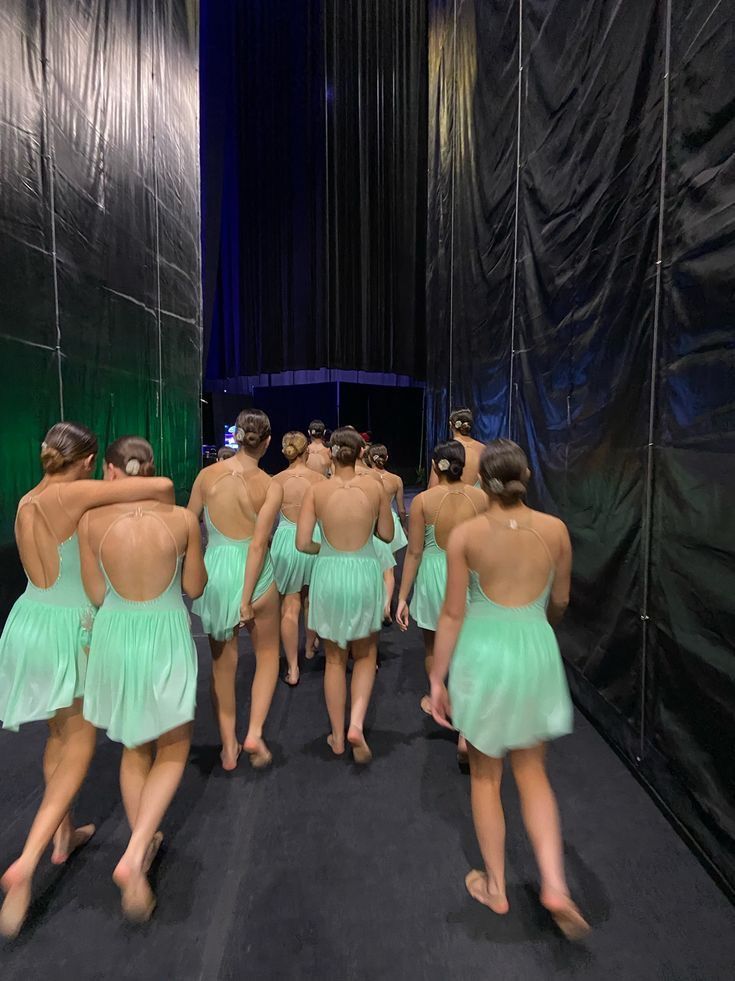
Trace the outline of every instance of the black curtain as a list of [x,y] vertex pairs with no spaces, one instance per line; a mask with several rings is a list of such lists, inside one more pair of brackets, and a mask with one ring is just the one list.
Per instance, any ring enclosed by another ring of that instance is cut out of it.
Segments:
[[202,13],[201,75],[205,341],[207,378],[214,380],[293,370],[340,368],[423,376],[425,363],[426,83],[426,0],[397,3],[387,0],[366,4],[350,0],[294,0],[280,3],[254,0],[246,4],[205,4]]
[[735,771],[732,760],[735,701],[735,525],[726,490],[735,486],[733,291],[731,275],[735,230],[732,181],[733,101],[727,73],[735,52],[725,4],[654,0],[622,5],[608,0],[518,0],[514,3],[432,0],[430,17],[428,295],[429,442],[444,434],[449,407],[469,403],[483,438],[510,434],[528,449],[534,471],[536,501],[568,522],[576,549],[572,607],[563,628],[563,646],[576,699],[592,715],[723,879],[735,887]]

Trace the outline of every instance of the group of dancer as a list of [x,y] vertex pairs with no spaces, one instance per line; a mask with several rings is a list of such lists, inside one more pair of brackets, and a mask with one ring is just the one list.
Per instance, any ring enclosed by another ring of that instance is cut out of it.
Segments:
[[[123,745],[119,780],[131,838],[113,873],[127,918],[145,922],[156,905],[147,875],[162,842],[161,823],[182,778],[189,752],[196,697],[197,659],[182,591],[189,596],[211,643],[213,704],[220,732],[222,767],[234,771],[243,752],[258,771],[273,761],[263,731],[278,680],[281,643],[287,659],[286,684],[298,685],[300,617],[305,614],[307,659],[323,644],[325,658],[324,687],[331,753],[365,765],[373,758],[363,728],[376,676],[378,631],[391,618],[397,552],[408,546],[396,611],[398,626],[405,631],[412,616],[424,634],[429,691],[420,704],[440,725],[457,730],[470,765],[473,816],[485,869],[467,874],[467,891],[497,914],[508,913],[504,867],[504,819],[499,795],[504,757],[508,752],[541,875],[541,900],[568,938],[581,937],[588,928],[566,888],[557,805],[544,768],[544,743],[571,730],[571,705],[553,628],[568,602],[572,546],[560,520],[530,509],[524,501],[531,472],[521,448],[505,439],[485,445],[473,439],[470,410],[452,412],[449,439],[434,449],[429,487],[412,502],[406,538],[402,480],[387,470],[388,452],[382,443],[369,446],[353,426],[338,428],[326,442],[324,425],[318,421],[281,439],[287,468],[272,478],[259,466],[272,438],[266,414],[254,408],[240,413],[234,434],[238,450],[199,472],[186,510],[174,504],[172,483],[156,476],[152,447],[139,436],[118,439],[104,452],[104,481],[92,480],[98,449],[95,435],[79,424],[59,423],[48,432],[40,450],[44,477],[19,503],[15,536],[28,583],[7,620],[0,642],[0,717],[5,728],[47,719],[50,731],[43,762],[45,792],[21,854],[0,880],[5,896],[0,913],[0,934],[16,936],[27,914],[35,869],[53,839],[52,862],[62,864],[94,835],[93,825],[75,827],[69,813],[92,760],[98,728]],[[246,736],[239,741],[235,687],[240,630],[249,631],[256,659]],[[347,721],[347,664],[352,665]],[[208,541],[202,553],[201,520]]]

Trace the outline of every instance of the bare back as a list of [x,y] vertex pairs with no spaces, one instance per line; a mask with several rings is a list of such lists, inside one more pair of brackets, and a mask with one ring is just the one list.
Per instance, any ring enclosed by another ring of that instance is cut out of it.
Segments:
[[278,474],[272,479],[283,487],[283,501],[281,507],[281,512],[283,516],[293,523],[297,524],[305,494],[310,487],[316,484],[323,483],[326,479],[323,475],[305,464],[297,464]]
[[551,516],[524,508],[514,509],[511,516],[497,516],[487,512],[463,526],[460,532],[463,536],[465,557],[469,568],[477,574],[483,591],[490,600],[502,606],[517,607],[536,602],[555,578],[559,568],[564,565],[565,545],[568,541],[566,529],[562,522]]
[[425,525],[434,527],[434,536],[438,546],[445,551],[451,532],[458,526],[484,512],[487,507],[487,497],[480,489],[458,481],[452,484],[435,486],[422,494],[422,508]]
[[468,485],[474,485],[479,481],[480,462],[485,446],[482,442],[468,437],[457,436],[456,439],[464,446],[466,459],[465,465],[461,480]]
[[372,473],[376,474],[381,481],[385,492],[389,499],[391,505],[395,499],[398,492],[402,487],[402,481],[400,477],[385,470],[375,468]]
[[321,525],[327,540],[336,550],[349,552],[358,551],[370,541],[380,510],[381,486],[372,478],[359,475],[345,483],[338,477],[314,487],[314,499],[316,516]]
[[331,466],[331,454],[329,448],[322,443],[309,443],[306,465],[310,470],[325,477],[329,474]]
[[202,471],[197,479],[198,490],[210,521],[221,534],[229,538],[239,540],[252,539],[258,515],[265,501],[272,478],[258,467],[242,468],[235,457],[209,467]]
[[60,572],[59,546],[73,536],[77,526],[77,520],[64,508],[62,484],[46,485],[42,482],[23,497],[19,503],[15,526],[15,537],[22,564],[30,582],[38,588],[47,589],[58,580]]
[[100,591],[104,589],[103,572],[117,594],[130,602],[148,602],[161,596],[172,584],[177,572],[179,560],[186,554],[192,519],[184,508],[143,500],[136,505],[125,504],[111,505],[88,512],[83,521],[83,536],[99,568],[94,571],[83,558],[83,576],[85,585],[91,597],[99,603]]

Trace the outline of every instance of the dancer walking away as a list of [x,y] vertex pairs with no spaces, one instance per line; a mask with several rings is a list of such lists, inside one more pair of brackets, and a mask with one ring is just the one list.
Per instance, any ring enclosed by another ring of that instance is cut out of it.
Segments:
[[[284,491],[279,522],[271,544],[271,555],[277,587],[281,598],[281,638],[288,664],[288,670],[284,681],[294,687],[299,681],[298,651],[299,625],[302,606],[308,604],[308,589],[315,557],[296,550],[296,528],[304,494],[314,484],[322,482],[326,479],[307,465],[308,441],[302,432],[289,432],[282,439],[282,452],[289,463],[288,468],[274,478]],[[306,658],[313,659],[315,647],[315,634],[307,628]]]
[[238,636],[240,624],[245,624],[250,632],[255,650],[256,668],[251,691],[251,708],[248,730],[243,745],[253,767],[260,769],[270,764],[272,757],[263,738],[263,730],[278,678],[279,652],[279,602],[268,547],[268,539],[282,502],[282,488],[259,468],[259,463],[270,442],[270,422],[262,410],[244,410],[238,417],[235,436],[239,446],[236,456],[203,469],[195,481],[188,507],[199,518],[203,511],[209,540],[205,555],[208,580],[204,595],[192,605],[209,637],[213,660],[212,695],[222,741],[221,764],[226,771],[235,770],[241,749],[236,733],[236,709],[235,686],[238,657]]
[[[393,557],[406,546],[408,541],[404,529],[406,516],[403,481],[399,476],[386,470],[386,466],[389,457],[386,445],[373,443],[366,448],[365,458],[371,466],[371,472],[378,477],[388,498],[394,523],[394,536],[389,546]],[[384,570],[386,601],[384,616],[384,622],[388,623],[392,622],[392,603],[395,587],[395,561]],[[379,543],[379,552],[385,552],[384,547]],[[393,508],[397,505],[397,512]]]
[[[453,411],[450,416],[449,427],[449,440],[456,440],[464,446],[466,455],[466,461],[462,479],[466,483],[480,488],[479,466],[485,444],[473,438],[471,434],[474,422],[471,410],[467,408],[462,408]],[[432,473],[429,483],[430,488],[436,485],[438,481],[436,475]]]
[[20,500],[15,525],[16,542],[28,581],[26,590],[13,606],[0,639],[0,716],[6,729],[16,730],[26,722],[48,720],[49,732],[43,760],[45,791],[20,857],[9,868],[0,881],[5,897],[0,914],[0,934],[11,938],[19,932],[29,908],[33,876],[41,857],[53,837],[52,863],[60,865],[89,840],[95,830],[93,824],[74,829],[69,810],[91,763],[95,742],[94,728],[83,720],[81,699],[84,689],[87,651],[94,610],[84,590],[81,577],[77,524],[87,509],[116,502],[136,500],[147,483],[150,495],[161,501],[173,500],[173,485],[168,479],[131,479],[124,487],[91,480],[98,448],[96,436],[81,424],[66,422],[51,427],[41,447],[42,481]]
[[[384,543],[392,540],[394,529],[387,497],[375,480],[355,476],[355,464],[363,451],[364,444],[358,433],[344,427],[333,434],[331,442],[334,475],[331,480],[311,487],[304,497],[297,532],[297,547],[302,551],[318,556],[312,574],[308,625],[325,641],[326,662],[324,688],[331,729],[328,742],[335,756],[345,751],[346,669],[349,653],[353,658],[350,722],[347,735],[356,763],[368,763],[372,755],[364,735],[364,721],[375,679],[378,632],[381,626],[383,606],[383,584],[381,566],[374,544],[375,533]],[[317,520],[321,529],[321,545],[312,539]]]
[[[412,502],[409,521],[408,549],[403,570],[396,619],[401,630],[406,631],[409,625],[408,599],[415,581],[414,595],[409,612],[423,632],[425,648],[425,667],[428,680],[431,675],[435,634],[445,596],[447,578],[446,549],[450,534],[455,527],[485,511],[487,507],[487,497],[481,489],[465,485],[461,480],[465,462],[465,448],[458,440],[438,444],[433,453],[432,468],[438,479],[437,486],[418,495]],[[431,715],[430,696],[425,695],[421,702],[422,711]],[[461,735],[459,750],[464,762],[467,750]]]
[[[551,624],[559,622],[568,603],[571,568],[571,547],[566,527],[557,518],[529,509],[524,502],[530,473],[524,452],[509,440],[496,440],[485,449],[480,468],[483,488],[488,496],[488,512],[456,528],[449,539],[447,594],[437,631],[431,680],[432,711],[437,722],[465,733],[469,746],[473,819],[485,869],[468,873],[465,886],[474,898],[499,914],[507,913],[504,852],[505,824],[500,794],[504,755],[508,752],[520,795],[523,818],[541,873],[541,901],[568,939],[578,939],[590,929],[570,897],[564,869],[558,808],[544,767],[545,742],[572,731],[572,709],[558,646]],[[451,662],[448,694],[444,684]]]
[[[120,787],[132,837],[112,876],[122,892],[123,913],[134,921],[148,920],[156,903],[146,875],[162,841],[159,826],[180,783],[189,753],[196,698],[197,656],[190,629],[189,616],[181,595],[182,587],[192,599],[201,596],[206,583],[199,524],[190,510],[160,503],[144,494],[140,501],[103,507],[86,513],[79,525],[83,582],[89,596],[99,608],[91,643],[84,701],[84,718],[124,746],[120,771]],[[105,480],[126,483],[132,473],[151,478],[155,471],[152,447],[143,438],[131,436],[115,440],[105,453]]]
[[322,476],[326,477],[330,476],[331,458],[329,448],[325,443],[326,426],[321,420],[314,420],[309,424],[308,433],[310,439],[306,463],[309,468]]

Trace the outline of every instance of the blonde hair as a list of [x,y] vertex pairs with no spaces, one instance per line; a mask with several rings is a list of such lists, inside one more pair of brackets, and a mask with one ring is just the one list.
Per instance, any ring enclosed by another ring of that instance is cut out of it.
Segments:
[[149,442],[141,437],[135,436],[123,436],[116,440],[108,446],[105,452],[105,462],[111,464],[130,476],[155,476],[155,466],[153,450]]
[[282,453],[290,463],[305,454],[309,445],[307,438],[304,434],[298,431],[290,431],[283,436],[282,441]]
[[44,439],[41,446],[40,458],[43,469],[46,474],[52,474],[60,472],[72,464],[88,457],[96,455],[98,451],[98,443],[96,435],[85,426],[74,422],[60,422],[51,427]]

